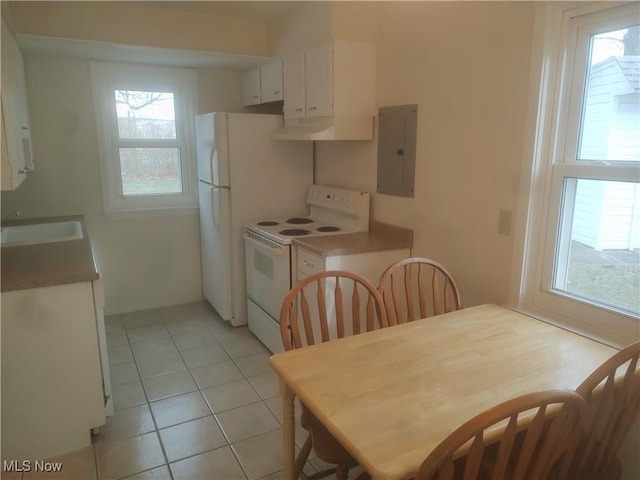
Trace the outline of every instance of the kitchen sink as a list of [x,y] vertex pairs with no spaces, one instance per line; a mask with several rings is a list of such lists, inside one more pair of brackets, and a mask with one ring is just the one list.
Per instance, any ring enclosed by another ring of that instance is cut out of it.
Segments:
[[0,246],[18,246],[58,242],[82,239],[83,235],[82,224],[78,221],[64,221],[62,222],[44,223],[27,225],[3,226],[0,230]]

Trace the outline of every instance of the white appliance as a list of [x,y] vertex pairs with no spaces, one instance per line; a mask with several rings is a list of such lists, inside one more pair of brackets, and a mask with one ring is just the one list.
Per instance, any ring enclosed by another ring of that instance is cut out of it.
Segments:
[[283,350],[278,320],[282,303],[292,284],[295,274],[292,270],[291,255],[291,247],[292,239],[300,237],[341,234],[368,231],[369,221],[369,193],[316,185],[311,185],[306,199],[310,210],[309,216],[265,220],[249,225],[245,229],[245,240],[248,322],[250,329],[274,354]]
[[243,226],[260,218],[283,214],[298,215],[305,211],[304,199],[313,177],[312,142],[281,142],[273,139],[273,134],[283,127],[283,117],[276,115],[221,113],[209,113],[196,116],[196,130],[202,263],[203,294],[223,319],[235,326],[247,324],[243,230]]

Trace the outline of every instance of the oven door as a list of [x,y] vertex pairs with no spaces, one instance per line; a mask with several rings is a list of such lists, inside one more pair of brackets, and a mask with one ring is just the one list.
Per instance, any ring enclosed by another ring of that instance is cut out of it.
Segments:
[[246,277],[247,291],[247,296],[271,316],[274,320],[278,321],[282,303],[291,287],[290,260],[290,246],[276,243],[250,230],[245,230]]

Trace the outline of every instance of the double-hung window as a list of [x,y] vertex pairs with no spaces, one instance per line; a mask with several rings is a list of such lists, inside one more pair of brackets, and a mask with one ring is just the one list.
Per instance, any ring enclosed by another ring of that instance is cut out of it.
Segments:
[[192,121],[195,92],[195,74],[191,69],[91,62],[91,68],[98,134],[105,213],[110,214],[138,211],[174,211],[178,209],[189,209],[196,206]]
[[626,344],[640,337],[640,4],[600,3],[579,6],[551,3],[542,7],[546,13],[545,45],[541,63],[540,101],[538,105],[533,175],[531,179],[531,201],[529,205],[520,305],[527,309],[560,321],[571,328],[615,344]]

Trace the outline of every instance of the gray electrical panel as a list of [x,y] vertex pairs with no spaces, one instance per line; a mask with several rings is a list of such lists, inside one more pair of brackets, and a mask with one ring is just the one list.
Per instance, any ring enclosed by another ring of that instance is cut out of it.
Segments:
[[407,197],[414,197],[415,166],[417,122],[417,104],[379,108],[379,113],[377,184],[377,192],[385,194]]

